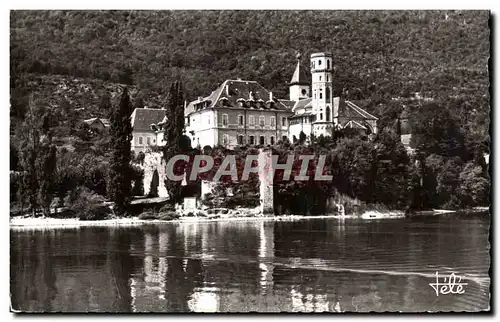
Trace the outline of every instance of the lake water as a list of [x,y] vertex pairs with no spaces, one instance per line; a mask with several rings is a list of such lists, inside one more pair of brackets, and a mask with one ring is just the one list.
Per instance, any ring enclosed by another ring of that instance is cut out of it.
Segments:
[[[490,292],[489,220],[489,215],[470,215],[405,219],[363,220],[312,219],[290,222],[238,222],[172,223],[131,227],[84,227],[76,229],[11,230],[11,300],[13,309],[24,311],[79,312],[96,311],[103,312],[238,312],[259,311],[263,312],[382,311],[476,311],[489,309]],[[435,282],[435,271],[442,275],[454,272],[467,283],[464,294],[437,295],[429,284]]]

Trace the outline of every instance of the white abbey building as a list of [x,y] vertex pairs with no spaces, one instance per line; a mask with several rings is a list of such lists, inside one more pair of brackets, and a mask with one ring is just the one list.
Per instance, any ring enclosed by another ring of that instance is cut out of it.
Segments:
[[[184,111],[186,128],[185,134],[190,138],[192,147],[200,147],[221,145],[230,148],[248,144],[253,145],[273,145],[286,138],[293,142],[298,139],[302,131],[309,141],[312,136],[331,136],[335,128],[353,128],[368,134],[377,132],[377,118],[351,102],[341,97],[335,97],[333,91],[333,59],[331,53],[324,52],[310,54],[310,64],[311,82],[305,68],[301,66],[300,55],[297,56],[297,64],[289,86],[289,100],[275,98],[272,93],[255,81],[241,80],[226,80],[208,96],[199,98],[187,104]],[[132,118],[134,126],[133,150],[142,151],[149,145],[164,145],[161,139],[162,133],[153,131],[151,125],[168,121],[164,119],[164,113],[157,111],[151,112],[146,109],[136,109]]]
[[289,120],[289,129],[288,131],[290,139],[294,137],[299,138],[301,131],[305,133],[309,138],[311,134],[317,137],[321,135],[326,136],[331,136],[335,127],[342,128],[355,128],[366,131],[368,133],[377,133],[377,118],[362,109],[353,103],[346,100],[340,97],[334,97],[333,92],[333,61],[331,53],[324,52],[311,54],[310,64],[310,68],[312,76],[312,83],[309,82],[306,72],[300,63],[300,55],[298,55],[298,62],[290,84],[290,100],[293,104],[291,109],[294,114]]

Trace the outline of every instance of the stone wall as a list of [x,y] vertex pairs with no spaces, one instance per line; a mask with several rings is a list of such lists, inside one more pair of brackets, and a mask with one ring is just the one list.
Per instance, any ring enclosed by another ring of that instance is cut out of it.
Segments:
[[271,160],[272,151],[265,149],[260,149],[258,159],[259,169],[258,176],[259,174],[260,190],[260,210],[263,215],[274,215],[274,196],[273,181],[271,177],[270,179],[269,173],[272,167]]
[[143,165],[144,175],[144,193],[146,196],[149,192],[154,170],[158,171],[159,180],[158,193],[158,197],[168,197],[168,193],[164,183],[166,176],[166,163],[163,157],[163,153],[159,152],[146,152],[144,161]]
[[216,184],[215,182],[206,180],[202,180],[201,183],[201,198],[202,200],[205,199],[207,194],[213,194],[214,189]]

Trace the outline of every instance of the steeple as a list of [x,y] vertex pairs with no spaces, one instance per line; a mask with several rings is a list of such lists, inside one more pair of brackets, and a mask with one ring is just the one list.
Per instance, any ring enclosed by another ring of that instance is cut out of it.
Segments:
[[305,68],[301,68],[300,59],[301,59],[301,55],[299,52],[296,57],[297,59],[297,63],[295,71],[290,82],[290,86],[297,85],[310,85],[310,83],[308,79],[308,77],[304,69]]
[[290,100],[295,101],[302,99],[308,98],[310,90],[309,88],[311,84],[309,80],[306,72],[304,68],[300,64],[301,55],[300,53],[296,55],[297,60],[297,64],[291,80],[289,86]]

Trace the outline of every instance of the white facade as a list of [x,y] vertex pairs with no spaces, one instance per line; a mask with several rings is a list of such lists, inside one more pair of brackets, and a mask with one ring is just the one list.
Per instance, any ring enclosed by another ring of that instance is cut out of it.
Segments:
[[312,92],[312,111],[315,116],[312,128],[312,133],[316,136],[329,136],[331,135],[334,122],[334,116],[332,112],[333,94],[333,88],[332,83],[333,79],[333,60],[330,53],[316,53],[311,55]]
[[198,147],[202,148],[208,145],[212,147],[216,145],[219,140],[218,136],[217,125],[217,113],[212,109],[206,109],[208,110],[203,110],[198,113],[194,113],[186,117],[185,123],[186,125],[186,133],[191,140],[191,146],[194,148]]
[[[199,98],[185,106],[185,134],[190,138],[192,148],[214,147],[218,145],[231,148],[248,144],[261,146],[274,145],[281,140],[288,139],[292,142],[299,139],[302,131],[306,136],[306,141],[310,142],[311,136],[331,136],[336,128],[348,127],[371,133],[377,133],[377,118],[362,109],[353,103],[334,95],[333,86],[333,58],[330,52],[311,53],[310,60],[310,73],[306,73],[305,69],[301,67],[299,54],[296,67],[289,85],[289,101],[273,99],[273,94],[254,81],[236,80],[226,80],[208,96]],[[132,150],[143,151],[150,145],[164,145],[163,132],[157,133],[150,131],[134,132]]]
[[[289,136],[292,140],[294,136],[298,139],[302,130],[309,140],[312,134],[316,137],[323,136],[332,136],[336,128],[342,128],[345,126],[353,127],[355,123],[357,128],[365,132],[377,133],[376,118],[351,102],[345,100],[335,96],[333,90],[333,59],[331,53],[328,52],[312,53],[310,57],[311,79],[311,96],[304,98],[300,97],[294,103],[292,110],[294,114],[290,119]],[[299,73],[300,69],[300,64],[298,64],[290,86],[290,98],[295,97],[298,82],[296,77]],[[304,80],[299,83],[305,84]],[[302,79],[306,78],[302,75]]]
[[148,147],[152,146],[156,146],[158,143],[158,134],[153,132],[154,131],[133,131],[133,135],[131,143],[131,150],[137,153],[146,151]]

